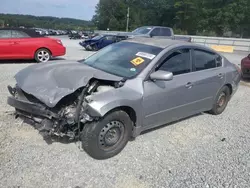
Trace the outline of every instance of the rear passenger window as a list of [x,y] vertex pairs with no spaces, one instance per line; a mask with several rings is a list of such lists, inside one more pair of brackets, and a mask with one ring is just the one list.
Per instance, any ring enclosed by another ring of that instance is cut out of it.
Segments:
[[11,38],[11,30],[0,30],[0,39]]
[[166,28],[161,28],[161,31],[160,36],[172,36],[171,30]]
[[190,50],[188,49],[180,49],[182,50],[178,50],[169,55],[163,63],[157,68],[156,67],[156,71],[159,70],[168,71],[173,73],[173,75],[178,75],[191,72],[190,54]]
[[194,50],[194,71],[199,71],[203,70],[210,69],[222,66],[222,58],[218,55],[214,53],[209,52],[201,50]]

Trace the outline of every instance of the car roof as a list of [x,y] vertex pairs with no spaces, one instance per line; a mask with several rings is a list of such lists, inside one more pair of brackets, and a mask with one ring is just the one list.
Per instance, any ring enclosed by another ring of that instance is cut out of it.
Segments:
[[125,40],[126,43],[126,41],[128,42],[132,42],[142,44],[149,45],[162,48],[166,48],[172,45],[177,45],[178,43],[181,47],[181,45],[193,44],[188,42],[177,40],[168,39],[162,38],[156,38],[140,37],[136,37],[134,38]]
[[31,37],[43,37],[35,31],[36,29],[21,28],[15,28],[9,27],[11,28],[0,28],[0,30],[14,30],[21,31],[27,34]]
[[144,27],[153,28],[164,28],[173,29],[171,27],[161,26],[152,26],[148,25],[150,26],[142,26],[137,28],[146,28]]
[[189,42],[185,41],[178,40],[174,40],[165,38],[159,38],[141,37],[134,37],[136,38],[128,39],[120,42],[128,42],[142,44],[153,46],[165,49],[165,48],[169,47],[173,45],[175,45],[175,47],[179,47],[186,46],[198,48],[202,50],[211,51],[209,52],[215,53],[221,55],[221,54],[211,48],[208,47],[203,45]]

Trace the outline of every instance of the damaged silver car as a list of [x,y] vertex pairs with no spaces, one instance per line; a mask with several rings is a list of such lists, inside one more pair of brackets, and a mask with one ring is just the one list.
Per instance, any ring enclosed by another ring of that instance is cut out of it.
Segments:
[[64,61],[59,63],[51,63],[32,65],[22,70],[15,75],[16,83],[14,87],[8,86],[8,90],[12,96],[8,97],[8,104],[15,108],[16,114],[32,121],[36,128],[44,135],[48,136],[67,137],[74,140],[81,140],[83,149],[91,156],[96,159],[107,159],[120,153],[130,139],[140,135],[143,131],[202,112],[209,112],[216,115],[221,114],[236,91],[240,81],[240,72],[236,66],[228,61],[225,57],[206,47],[184,42],[164,39],[136,38],[117,43],[106,47],[88,58],[77,62]]

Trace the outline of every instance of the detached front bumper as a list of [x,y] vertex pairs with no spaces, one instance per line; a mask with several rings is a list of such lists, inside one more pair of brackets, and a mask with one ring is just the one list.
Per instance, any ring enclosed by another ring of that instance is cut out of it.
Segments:
[[17,99],[11,96],[12,97],[8,97],[7,102],[8,104],[16,109],[21,111],[26,112],[25,114],[22,115],[26,116],[26,113],[27,113],[31,115],[32,116],[37,116],[46,118],[50,119],[54,118],[58,119],[59,118],[58,115],[49,110],[44,106],[40,104],[30,102]]
[[58,114],[55,113],[50,110],[45,106],[39,103],[28,100],[24,93],[19,87],[15,87],[13,88],[10,86],[8,86],[8,90],[11,95],[7,99],[7,104],[15,108],[17,113],[25,116],[29,118],[31,117],[38,116],[44,118],[50,119],[54,118],[58,119],[59,118]]

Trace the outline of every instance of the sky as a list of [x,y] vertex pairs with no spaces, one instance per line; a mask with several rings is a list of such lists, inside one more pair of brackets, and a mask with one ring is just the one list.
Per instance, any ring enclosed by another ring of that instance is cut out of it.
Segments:
[[51,16],[60,17],[75,18],[85,20],[91,20],[91,19],[95,12],[95,7],[99,0],[0,0],[0,13],[21,14],[26,14],[40,16]]

